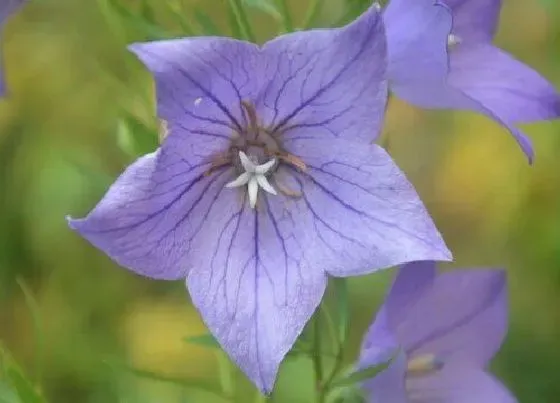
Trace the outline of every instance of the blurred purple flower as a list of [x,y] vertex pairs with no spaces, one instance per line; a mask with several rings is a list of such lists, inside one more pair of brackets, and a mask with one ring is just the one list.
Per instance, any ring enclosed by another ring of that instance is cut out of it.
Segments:
[[136,161],[119,177],[102,200],[85,219],[69,220],[70,226],[120,264],[137,273],[157,279],[187,278],[189,292],[205,323],[231,357],[264,392],[271,391],[279,364],[320,302],[329,275],[338,276],[360,275],[401,263],[421,259],[450,260],[450,254],[416,192],[383,149],[371,143],[379,134],[387,96],[385,42],[382,20],[375,6],[354,22],[340,29],[300,32],[281,36],[261,46],[226,38],[206,37],[135,44],[131,48],[155,76],[159,118],[167,122],[167,134],[159,150]]
[[558,118],[560,114],[560,96],[551,84],[535,71],[491,44],[497,25],[502,0],[442,0],[448,7],[434,0],[391,0],[384,13],[388,44],[389,66],[388,70],[392,91],[400,97],[416,105],[427,108],[447,108],[472,110],[487,115],[509,129],[531,162],[534,154],[530,140],[513,125],[517,124]]
[[506,277],[504,270],[488,269],[457,270],[437,275],[434,262],[415,262],[401,267],[385,302],[365,337],[361,352],[359,366],[363,368],[383,362],[397,351],[397,355],[388,368],[365,384],[366,393],[371,394],[371,402],[412,403],[420,402],[457,403],[513,403],[515,399],[506,388],[484,369],[500,347],[507,331],[507,300]]
[[[0,0],[0,29],[2,29],[4,25],[7,21],[9,17],[22,7],[22,5],[28,0]],[[3,67],[4,66],[0,65],[0,96],[5,96],[6,94],[5,80],[4,78]]]

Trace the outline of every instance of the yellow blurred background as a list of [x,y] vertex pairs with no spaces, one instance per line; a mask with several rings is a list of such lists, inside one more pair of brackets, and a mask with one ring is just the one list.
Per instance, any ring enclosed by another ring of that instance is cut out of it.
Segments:
[[[148,39],[147,33],[118,14],[109,12],[107,0],[34,0],[7,24],[2,40],[4,62],[10,91],[9,99],[0,100],[0,337],[33,380],[39,383],[51,403],[171,402],[214,401],[211,395],[135,376],[105,363],[112,360],[182,379],[206,379],[219,386],[218,373],[221,361],[215,349],[184,343],[185,337],[207,333],[197,313],[190,304],[183,282],[155,282],[126,272],[67,228],[65,214],[84,215],[132,158],[117,147],[118,121],[125,111],[154,126],[151,77],[126,49],[126,43]],[[511,325],[509,335],[492,368],[523,403],[560,402],[560,179],[560,122],[546,122],[522,127],[533,138],[537,159],[531,167],[505,129],[483,117],[468,113],[420,111],[394,98],[391,103],[385,129],[389,151],[416,186],[457,260],[450,267],[489,266],[506,267],[509,273]],[[511,0],[505,2],[497,43],[542,73],[560,89],[560,3],[534,0]],[[357,352],[362,335],[382,298],[393,271],[389,271],[350,281],[352,310],[350,357]],[[203,9],[225,34],[229,34],[225,0],[170,1],[147,0],[160,24],[172,35],[182,32],[170,9],[193,15]],[[309,362],[302,358],[285,363],[272,401],[310,402],[312,376]],[[261,42],[275,33],[273,19],[255,9],[250,15]],[[326,1],[316,25],[324,27],[341,16],[343,1]],[[256,395],[242,375],[233,370],[237,402],[254,401]],[[41,326],[38,332],[19,283],[27,284],[37,301]],[[290,3],[296,25],[304,17],[307,2],[295,0]],[[121,0],[134,14],[142,1]]]

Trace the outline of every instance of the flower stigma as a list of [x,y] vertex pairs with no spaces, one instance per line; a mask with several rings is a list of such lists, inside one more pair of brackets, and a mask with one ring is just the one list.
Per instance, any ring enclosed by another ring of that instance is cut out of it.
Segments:
[[276,191],[268,181],[266,177],[277,162],[274,158],[265,163],[259,165],[253,160],[246,155],[243,151],[239,151],[239,158],[245,171],[239,175],[236,179],[226,184],[225,187],[230,188],[240,187],[246,185],[248,188],[249,201],[251,208],[255,208],[257,200],[258,192],[259,187],[271,194],[276,195]]

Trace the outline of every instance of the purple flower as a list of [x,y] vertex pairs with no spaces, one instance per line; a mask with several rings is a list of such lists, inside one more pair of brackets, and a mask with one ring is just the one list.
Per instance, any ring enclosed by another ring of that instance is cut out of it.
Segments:
[[427,108],[445,108],[473,110],[487,115],[507,128],[513,135],[531,162],[534,155],[530,140],[513,125],[556,118],[560,115],[560,96],[549,82],[532,69],[491,44],[497,25],[502,0],[443,0],[448,7],[434,0],[391,0],[384,13],[388,44],[389,64],[388,72],[392,85],[392,90],[399,96],[414,104]]
[[[14,13],[23,5],[26,0],[0,0],[0,30],[4,25],[10,16]],[[0,64],[0,96],[6,96],[6,90],[4,78],[3,68]]]
[[358,275],[416,259],[448,260],[451,256],[415,191],[384,150],[373,144],[382,122],[387,95],[385,45],[382,21],[377,8],[373,7],[352,24],[340,29],[302,32],[281,36],[261,46],[225,38],[206,37],[135,44],[130,48],[155,76],[159,117],[167,123],[167,134],[159,150],[136,161],[119,177],[102,200],[85,219],[70,220],[70,226],[120,264],[137,273],[157,279],[187,279],[188,290],[205,323],[232,358],[263,392],[271,391],[279,365],[319,303],[327,283],[327,274],[338,276]]
[[459,270],[437,275],[434,262],[416,262],[405,265],[401,268],[384,303],[364,340],[360,357],[360,367],[368,367],[384,361],[398,349],[397,355],[389,367],[364,385],[367,393],[371,394],[372,402],[411,403],[429,402],[448,403],[505,403],[516,402],[510,392],[485,370],[487,364],[499,349],[507,331],[507,301],[506,276],[504,270],[490,269]]

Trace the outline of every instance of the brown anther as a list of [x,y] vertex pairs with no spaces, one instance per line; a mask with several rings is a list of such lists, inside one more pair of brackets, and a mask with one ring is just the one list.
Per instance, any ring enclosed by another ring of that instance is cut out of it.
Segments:
[[285,186],[277,181],[275,185],[279,192],[286,196],[294,198],[299,198],[303,195],[302,194],[301,192],[297,192],[290,189]]
[[249,123],[249,128],[248,128],[251,133],[256,135],[258,132],[258,121],[257,114],[255,108],[255,107],[252,103],[248,101],[242,100],[241,105],[245,112],[247,116]]
[[278,153],[277,157],[287,163],[290,164],[303,171],[307,171],[307,167],[306,165],[302,159],[294,155],[286,153]]
[[232,164],[231,163],[231,158],[226,152],[225,154],[219,155],[214,158],[211,163],[212,164],[210,168],[205,172],[204,173],[205,176],[208,176],[215,172],[218,169],[224,166]]

